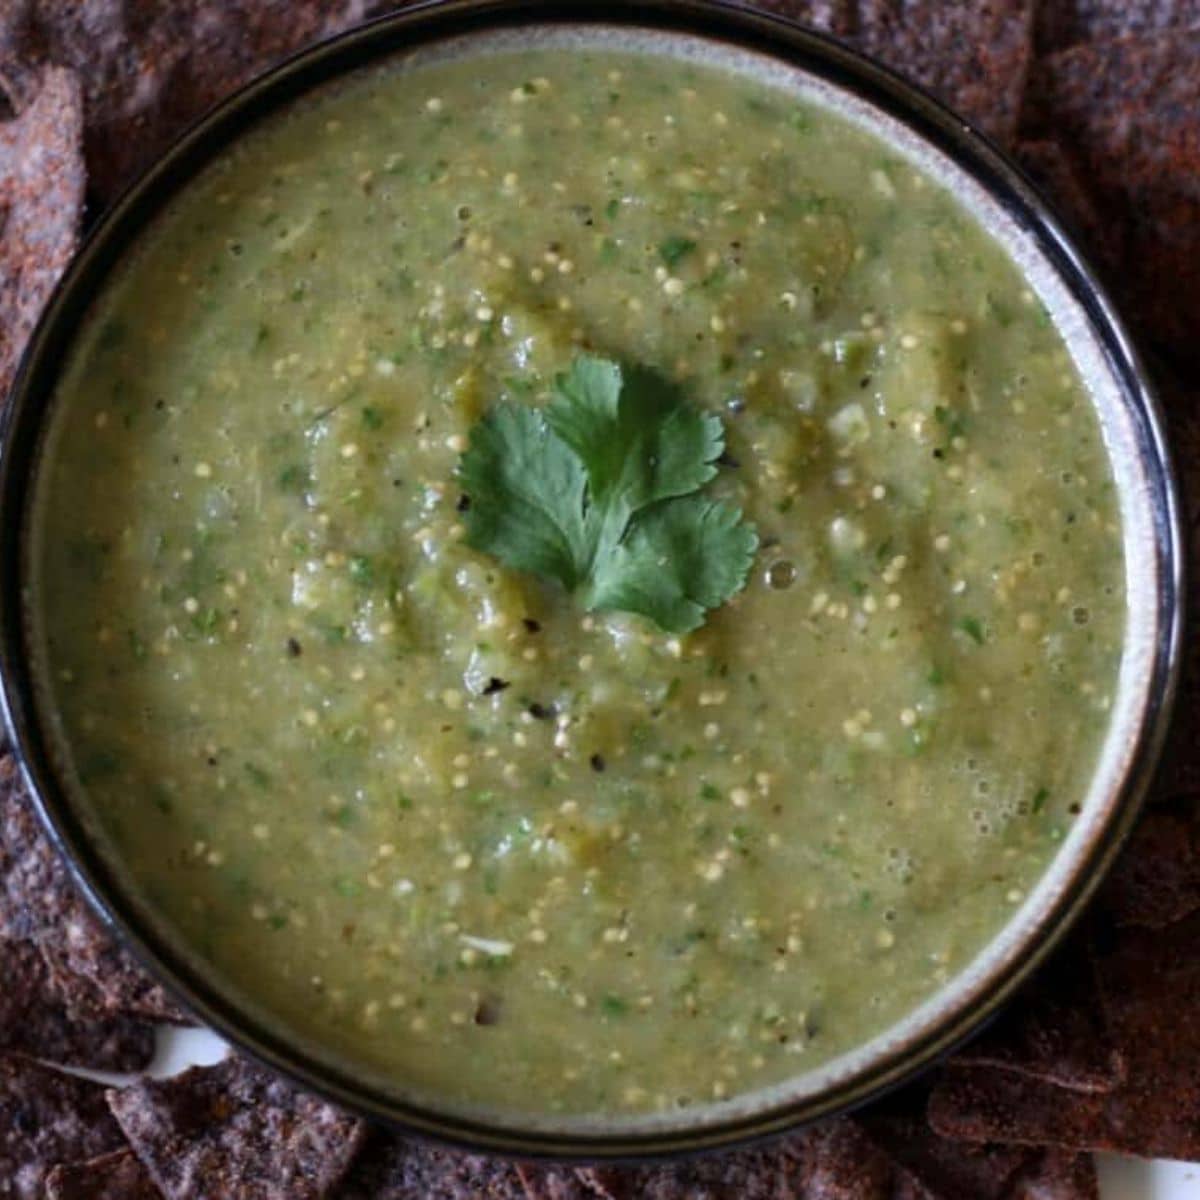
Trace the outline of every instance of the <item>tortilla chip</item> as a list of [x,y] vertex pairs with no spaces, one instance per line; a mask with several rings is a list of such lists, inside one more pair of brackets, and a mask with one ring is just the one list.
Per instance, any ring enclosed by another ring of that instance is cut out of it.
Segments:
[[1026,111],[1031,127],[1070,146],[1095,196],[1104,222],[1111,222],[1125,242],[1118,296],[1148,337],[1183,359],[1200,360],[1200,345],[1194,333],[1200,326],[1200,191],[1195,184],[1200,170],[1200,31],[1131,37],[1079,46],[1041,60],[1032,73]]
[[212,1068],[193,1068],[169,1080],[142,1080],[128,1088],[107,1092],[109,1106],[141,1162],[166,1200],[186,1200],[220,1196],[224,1200],[321,1200],[343,1178],[363,1140],[365,1124],[316,1098],[299,1093],[270,1074],[235,1056]]
[[1102,895],[1103,905],[1117,924],[1161,930],[1200,909],[1200,800],[1192,798],[1171,807],[1158,808],[1144,815],[1105,883]]
[[0,124],[0,402],[8,394],[24,345],[74,250],[83,203],[84,173],[81,151],[82,117],[80,89],[76,77],[67,70],[49,69],[40,73],[26,105],[15,119]]
[[1090,1154],[1073,1153],[1053,1148],[1048,1148],[1036,1154],[1036,1161],[1014,1182],[1012,1200],[1100,1200],[1099,1182],[1094,1161]]
[[797,1146],[803,1166],[801,1195],[807,1200],[937,1200],[910,1172],[889,1155],[883,1152],[858,1121],[850,1118],[838,1118],[818,1125],[795,1136],[784,1145]]
[[1017,160],[1050,203],[1068,231],[1096,266],[1110,272],[1120,263],[1123,251],[1119,230],[1103,219],[1078,169],[1058,142],[1053,140],[1031,140],[1017,143],[1014,152]]
[[94,1157],[118,1148],[123,1144],[122,1134],[105,1107],[103,1088],[88,1081],[51,1069],[19,1055],[0,1055],[0,1194],[8,1200],[42,1200],[45,1177],[55,1164]]
[[66,870],[38,822],[12,757],[0,757],[0,937],[33,941],[39,946],[56,990],[78,1012],[121,1012],[154,1020],[188,1021],[186,1016],[159,985],[106,932],[73,887]]
[[81,901],[61,932],[62,941],[43,942],[42,951],[48,962],[53,976],[65,987],[81,986],[80,981],[85,981],[102,1010],[139,1016],[144,1019],[191,1025],[192,1019],[128,952],[119,946]]
[[0,1052],[20,1052],[32,1057],[82,1068],[118,1072],[135,1072],[144,1069],[153,1057],[155,1046],[154,1030],[148,1025],[118,1014],[98,1017],[75,1012],[53,984],[41,954],[33,943],[0,940]]
[[973,1145],[943,1138],[932,1131],[923,1115],[923,1098],[910,1096],[906,1111],[900,1112],[895,1100],[886,1101],[883,1115],[874,1115],[869,1111],[861,1120],[871,1138],[908,1171],[934,1200],[1061,1200],[1093,1200],[1097,1187],[1094,1165],[1088,1155],[1048,1152],[1027,1147],[991,1144]]
[[777,1200],[786,1195],[812,1200],[934,1200],[905,1169],[886,1155],[853,1119],[841,1118],[819,1124],[763,1147],[644,1167],[596,1167],[579,1169],[579,1177],[593,1188],[601,1200]]
[[1193,916],[1150,938],[1140,930],[1116,930],[1112,948],[1098,957],[1102,999],[1112,1035],[1126,1062],[1126,1079],[1108,1094],[1071,1092],[1012,1073],[979,1068],[947,1070],[932,1094],[929,1110],[931,1124],[941,1134],[966,1140],[1035,1143],[1191,1160],[1200,1157],[1200,1078],[1195,1070],[1200,1054],[1200,916]]
[[607,1166],[581,1169],[580,1178],[603,1200],[773,1200],[780,1195],[801,1194],[803,1166],[776,1149],[736,1152],[668,1163],[660,1166],[630,1167]]
[[1039,53],[1046,54],[1082,43],[1109,39],[1133,34],[1160,33],[1168,30],[1200,25],[1200,0],[1052,0],[1039,5],[1036,20],[1035,43]]
[[855,0],[756,0],[755,7],[786,18],[813,29],[845,38],[852,34],[856,25],[855,14]]
[[960,1050],[948,1061],[955,1066],[986,1066],[1033,1077],[1073,1091],[1090,1092],[1113,1090],[1123,1076],[1123,1063],[1114,1046],[1095,999],[1099,991],[1094,964],[1086,944],[1077,937],[1050,962],[1001,1016],[970,1044]]
[[46,1200],[161,1200],[161,1195],[131,1150],[122,1150],[83,1162],[55,1167],[49,1174],[46,1184]]
[[[527,1193],[516,1167],[502,1160],[444,1150],[416,1141],[397,1138],[380,1133],[372,1139],[337,1194],[337,1200],[406,1200],[410,1197],[426,1200],[526,1200]],[[567,1200],[575,1200],[568,1191],[556,1194]]]
[[40,829],[26,797],[15,762],[11,756],[0,756],[0,938],[34,939],[59,919],[67,902],[63,889],[63,871]]
[[332,0],[328,3],[295,5],[288,0],[180,0],[170,3],[129,3],[124,0],[10,0],[15,8],[6,25],[0,22],[0,58],[20,63],[48,61],[73,67],[84,81],[87,163],[94,194],[105,204],[150,163],[189,124],[260,71],[309,44],[340,31],[391,5],[374,0]]
[[565,1166],[559,1167],[517,1163],[516,1168],[517,1174],[524,1188],[524,1200],[597,1200],[598,1192],[582,1179],[578,1170]]
[[857,20],[850,43],[933,93],[937,98],[1001,144],[1008,144],[1015,136],[1032,52],[1033,0],[975,0],[971,3],[947,3],[943,0],[857,0]]

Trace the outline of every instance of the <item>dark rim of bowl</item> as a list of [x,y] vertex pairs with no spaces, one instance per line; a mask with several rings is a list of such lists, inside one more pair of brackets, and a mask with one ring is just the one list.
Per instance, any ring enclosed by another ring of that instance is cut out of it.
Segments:
[[[1175,692],[1183,611],[1183,559],[1176,485],[1159,410],[1136,351],[1096,275],[1028,180],[982,136],[926,94],[867,58],[785,19],[723,0],[453,0],[416,6],[371,22],[297,55],[247,85],[192,126],[99,220],[55,292],[23,358],[0,430],[0,661],[5,719],[43,823],[80,888],[108,928],[203,1020],[248,1054],[329,1100],[405,1132],[469,1149],[533,1158],[592,1160],[640,1159],[742,1146],[863,1103],[907,1080],[975,1032],[1006,1002],[1064,934],[1095,890],[1131,827],[1155,768]],[[24,611],[23,561],[39,436],[61,363],[98,287],[155,212],[202,167],[252,124],[316,86],[392,54],[451,36],[530,25],[592,25],[699,35],[766,54],[822,78],[909,126],[987,190],[1036,241],[1095,331],[1136,433],[1137,449],[1153,500],[1155,548],[1162,579],[1155,617],[1159,636],[1152,663],[1150,692],[1119,799],[1058,901],[1007,968],[960,1001],[941,1026],[891,1051],[871,1068],[816,1095],[695,1129],[650,1130],[631,1134],[565,1134],[435,1112],[398,1100],[354,1078],[353,1068],[330,1069],[285,1036],[263,1027],[227,1000],[158,933],[143,926],[133,904],[88,838],[58,781],[36,706]]]

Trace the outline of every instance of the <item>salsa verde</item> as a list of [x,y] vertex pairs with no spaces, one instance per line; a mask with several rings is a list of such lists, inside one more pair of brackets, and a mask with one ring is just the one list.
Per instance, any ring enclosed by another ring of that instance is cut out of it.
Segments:
[[[994,935],[1043,872],[1085,792],[1113,696],[1124,620],[1123,560],[1113,483],[1096,416],[1058,331],[1011,260],[951,195],[882,142],[795,96],[718,68],[635,53],[526,50],[366,73],[307,99],[245,135],[178,195],[112,277],[66,363],[40,481],[35,575],[45,687],[81,793],[140,891],[219,975],[301,1036],[434,1097],[519,1111],[632,1114],[714,1101],[796,1074],[866,1041],[948,982]],[[568,594],[467,547],[456,468],[475,423],[496,404],[544,405],[554,377],[584,351],[659,371],[723,424],[727,449],[711,491],[742,509],[760,539],[748,586],[690,635],[670,635],[639,616],[585,612]]]

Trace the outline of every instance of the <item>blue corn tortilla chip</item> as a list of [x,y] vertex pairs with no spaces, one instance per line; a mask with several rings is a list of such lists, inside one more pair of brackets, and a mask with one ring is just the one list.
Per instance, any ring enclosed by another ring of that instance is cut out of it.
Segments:
[[1200,1012],[1195,1001],[1200,992],[1200,915],[1194,915],[1149,938],[1142,929],[1111,929],[1111,945],[1098,951],[1101,1000],[1115,1042],[1126,1064],[1125,1080],[1109,1093],[1072,1093],[1039,1080],[984,1068],[947,1069],[932,1093],[928,1114],[932,1125],[942,1136],[970,1141],[1057,1145],[1068,1149],[1095,1150],[1192,1160],[1200,1157],[1200,1082],[1194,1066],[1200,1059]]
[[[527,1196],[552,1198],[556,1200],[582,1200],[571,1192],[535,1191],[540,1184],[533,1173],[528,1193],[516,1166],[506,1161],[442,1149],[412,1140],[393,1137],[380,1133],[375,1135],[335,1196],[336,1200],[453,1200],[527,1200]],[[561,1178],[566,1181],[568,1171]]]
[[[10,91],[34,63],[51,62],[74,68],[82,81],[86,105],[86,154],[92,194],[104,205],[156,157],[181,130],[254,75],[306,45],[343,30],[377,11],[397,6],[368,0],[332,0],[328,3],[294,3],[289,0],[178,0],[168,3],[139,0],[8,0],[8,13],[0,18],[0,62],[12,64],[7,74]],[[7,75],[0,64],[0,85]]]
[[1018,125],[1022,96],[1032,55],[1033,0],[975,0],[971,3],[947,3],[943,0],[857,0],[855,22],[849,42],[922,86],[985,133],[1005,145],[1014,138]]
[[1097,1200],[1098,1185],[1091,1155],[1004,1144],[966,1144],[943,1138],[932,1131],[924,1117],[924,1092],[918,1092],[899,1105],[895,1098],[884,1102],[882,1111],[865,1113],[861,1122],[872,1140],[904,1167],[933,1200],[958,1200],[969,1196],[973,1200]]
[[845,38],[852,34],[856,25],[855,0],[757,0],[756,7],[773,14],[785,17],[797,23],[822,32]]
[[50,1172],[46,1182],[46,1200],[161,1200],[161,1195],[131,1150],[123,1150],[81,1162],[57,1166]]
[[363,1123],[320,1100],[296,1091],[273,1075],[235,1056],[212,1068],[194,1068],[167,1080],[142,1080],[127,1088],[107,1092],[108,1106],[151,1179],[166,1200],[199,1200],[217,1196],[224,1200],[323,1200],[342,1179],[366,1136]]
[[1015,146],[1014,155],[1093,263],[1108,274],[1119,268],[1124,249],[1121,230],[1103,218],[1076,164],[1056,140],[1046,139],[1022,141]]
[[38,72],[23,92],[17,117],[0,123],[0,403],[8,393],[24,346],[47,300],[74,251],[83,204],[82,113],[80,86],[72,71],[50,68]]
[[1200,801],[1193,797],[1179,800],[1176,804],[1159,807],[1143,816],[1105,883],[1101,895],[1101,902],[1116,924],[1155,930],[1166,928],[1200,909]]
[[1200,139],[1200,28],[1087,43],[1041,59],[1032,72],[1024,113],[1031,137],[1052,137],[1067,146],[1087,181],[1103,221],[1112,223],[1123,243],[1123,255],[1114,277],[1120,301],[1146,337],[1183,363],[1200,361],[1200,345],[1194,333],[1200,325]]
[[853,1119],[834,1119],[760,1148],[647,1167],[600,1167],[580,1169],[579,1177],[594,1188],[599,1200],[775,1200],[786,1195],[811,1200],[936,1200],[899,1164],[880,1149]]
[[1046,0],[1037,7],[1035,44],[1039,53],[1049,53],[1083,43],[1145,33],[1157,33],[1200,26],[1200,0]]
[[38,946],[58,995],[77,1012],[95,1015],[122,1013],[147,1019],[186,1022],[188,1018],[158,984],[105,931],[73,887],[66,870],[38,822],[11,755],[0,756],[0,937],[31,941]]
[[1092,956],[1084,938],[1075,938],[1044,967],[1008,1008],[980,1036],[954,1054],[949,1061],[956,1066],[985,1066],[1036,1078],[1073,1091],[1090,1092],[1110,1091],[1119,1084],[1125,1070],[1095,999],[1099,988]]
[[121,1148],[124,1143],[120,1130],[105,1107],[103,1087],[45,1066],[23,1056],[0,1054],[0,1200],[42,1200],[45,1179],[54,1164],[90,1158]]
[[515,1168],[524,1190],[524,1200],[597,1200],[598,1193],[595,1188],[581,1177],[579,1170],[568,1166],[556,1166],[525,1164],[518,1163]]
[[153,1056],[155,1043],[154,1028],[144,1022],[118,1014],[96,1015],[75,1010],[54,984],[38,948],[31,943],[0,939],[0,1052],[19,1052],[33,1057],[75,1067],[114,1072],[135,1072],[146,1068]]
[[1033,31],[1033,0],[976,0],[970,4],[947,3],[938,0],[761,0],[755,6],[833,35],[923,87],[988,134],[1002,142],[1010,142],[1017,131],[1022,93],[1032,53]]

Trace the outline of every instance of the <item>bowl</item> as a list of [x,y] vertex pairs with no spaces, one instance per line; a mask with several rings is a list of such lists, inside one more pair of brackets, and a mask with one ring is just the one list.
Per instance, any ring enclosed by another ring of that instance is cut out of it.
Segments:
[[[1088,264],[1030,183],[984,138],[929,98],[874,63],[825,38],[777,18],[728,4],[675,0],[600,5],[549,0],[488,0],[423,6],[376,21],[314,48],[252,82],[190,129],[97,223],[58,289],[32,338],[5,415],[0,480],[0,565],[0,660],[6,721],[42,819],[83,892],[111,929],[198,1017],[258,1060],[334,1102],[405,1131],[473,1149],[527,1157],[626,1159],[721,1149],[766,1137],[862,1103],[913,1076],[967,1037],[998,1011],[1058,942],[1097,888],[1134,820],[1161,746],[1175,688],[1181,621],[1181,534],[1175,484],[1157,405],[1131,340]],[[67,791],[37,694],[31,657],[32,595],[27,583],[33,487],[58,372],[95,294],[155,215],[200,169],[263,117],[329,81],[392,56],[430,53],[470,54],[534,42],[544,46],[612,45],[707,62],[770,81],[877,135],[901,156],[947,187],[1017,263],[1055,322],[1092,396],[1115,477],[1123,531],[1128,608],[1121,666],[1111,720],[1083,808],[1043,877],[987,947],[964,970],[895,1026],[846,1054],[770,1088],[678,1112],[641,1117],[519,1118],[443,1105],[405,1093],[401,1082],[372,1077],[280,1028],[250,1002],[232,995],[131,890]]]

